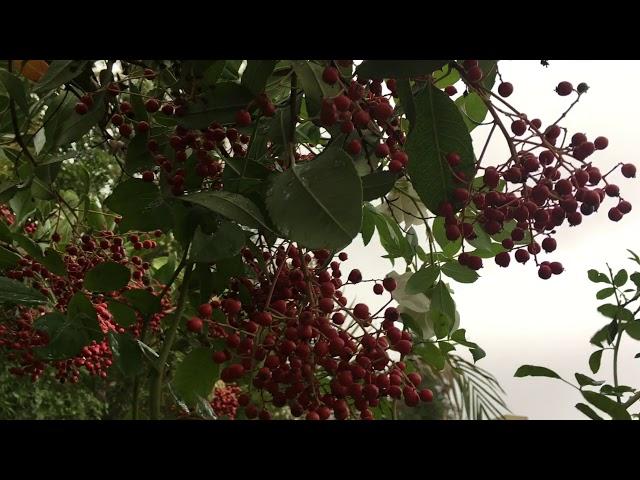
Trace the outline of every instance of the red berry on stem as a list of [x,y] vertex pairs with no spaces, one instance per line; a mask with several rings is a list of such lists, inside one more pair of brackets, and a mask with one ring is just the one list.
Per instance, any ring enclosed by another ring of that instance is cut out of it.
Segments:
[[571,83],[566,81],[563,81],[558,84],[555,90],[558,95],[562,96],[566,96],[571,94],[573,90],[573,87]]
[[513,92],[513,85],[508,82],[504,82],[499,85],[498,90],[499,95],[506,98],[510,96]]

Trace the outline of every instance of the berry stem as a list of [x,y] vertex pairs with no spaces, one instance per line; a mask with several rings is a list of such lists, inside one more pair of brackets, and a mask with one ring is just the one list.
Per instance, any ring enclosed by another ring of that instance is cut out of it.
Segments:
[[[157,370],[153,372],[152,384],[150,394],[150,418],[157,421],[160,417],[162,401],[162,393],[163,379],[169,354],[173,345],[185,305],[189,282],[193,268],[193,264],[189,263],[186,268],[180,290],[177,306],[172,323],[159,355],[157,366]],[[187,257],[188,247],[186,247],[183,259]]]

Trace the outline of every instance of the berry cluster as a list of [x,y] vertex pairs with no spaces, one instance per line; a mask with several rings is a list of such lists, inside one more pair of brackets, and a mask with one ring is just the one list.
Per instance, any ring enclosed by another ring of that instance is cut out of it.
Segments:
[[[568,143],[560,139],[563,133],[566,139],[567,132],[555,122],[543,129],[541,120],[528,118],[504,102],[511,111],[499,111],[511,120],[511,133],[506,134],[512,156],[497,166],[478,167],[477,174],[481,175],[482,183],[467,181],[455,168],[461,161],[457,152],[448,152],[443,158],[460,185],[453,192],[453,202],[444,202],[437,213],[445,218],[447,239],[451,241],[472,240],[477,238],[476,225],[493,238],[500,238],[504,251],[495,255],[495,263],[502,267],[510,266],[512,254],[517,263],[525,264],[533,257],[538,268],[538,276],[544,280],[563,272],[563,265],[559,262],[537,261],[540,252],[550,253],[556,250],[557,242],[552,236],[565,221],[571,226],[582,224],[583,218],[596,212],[607,197],[616,199],[616,204],[607,211],[609,219],[617,222],[631,211],[631,204],[621,197],[619,187],[607,180],[618,167],[626,178],[635,177],[636,169],[632,164],[619,164],[612,170],[604,174],[587,159],[596,152],[608,148],[608,138],[600,136],[590,141],[584,133],[574,133]],[[471,90],[475,88],[484,75],[476,61],[465,61],[460,72]],[[462,251],[457,260],[475,271],[483,267],[482,257]],[[563,97],[575,91],[569,82],[560,82],[555,91]],[[513,91],[513,85],[504,81],[498,88],[499,97],[509,97]],[[494,107],[494,122],[503,125]],[[578,95],[586,91],[584,86],[579,86]]]
[[[103,231],[92,235],[84,234],[67,245],[62,256],[65,273],[58,275],[28,254],[20,258],[16,267],[5,270],[4,275],[9,278],[23,282],[47,296],[53,296],[56,302],[52,310],[64,313],[75,294],[80,292],[88,298],[95,308],[98,325],[104,337],[83,347],[77,356],[63,360],[44,360],[37,355],[36,349],[47,346],[51,340],[46,333],[37,329],[33,324],[46,312],[43,306],[36,309],[20,306],[16,318],[7,320],[0,329],[0,347],[8,352],[7,358],[20,364],[10,370],[18,376],[28,375],[35,381],[43,372],[48,363],[57,370],[56,376],[61,382],[68,381],[75,383],[79,380],[80,369],[84,368],[87,373],[106,378],[108,369],[112,364],[112,354],[106,335],[110,332],[123,333],[128,332],[139,337],[144,324],[143,316],[136,311],[137,320],[135,324],[124,327],[118,324],[108,308],[107,300],[114,299],[128,303],[121,293],[133,289],[145,289],[154,293],[164,286],[153,283],[148,274],[149,264],[133,252],[156,247],[155,239],[162,235],[161,231],[131,234],[128,238],[116,235],[110,231]],[[97,265],[107,261],[118,262],[131,270],[131,278],[128,285],[120,291],[101,294],[85,292],[83,282],[87,272]],[[162,311],[152,316],[146,326],[152,331],[158,329],[163,316],[173,308],[168,299],[162,299]],[[61,236],[54,232],[51,246],[55,248]]]
[[[245,277],[234,280],[223,298],[199,306],[199,316],[188,319],[187,328],[193,332],[202,332],[205,322],[211,326],[205,331],[220,345],[213,355],[213,361],[222,364],[221,379],[225,382],[249,383],[249,390],[237,396],[247,418],[270,419],[270,407],[280,408],[288,406],[293,416],[326,420],[332,415],[337,419],[346,419],[355,415],[363,419],[373,419],[371,408],[378,406],[383,399],[402,399],[410,407],[432,399],[431,391],[419,388],[422,380],[417,372],[410,372],[402,359],[411,353],[413,343],[410,333],[397,327],[398,309],[391,307],[372,312],[367,304],[358,303],[352,309],[343,293],[345,287],[362,281],[362,275],[358,269],[352,269],[345,284],[342,280],[341,262],[333,261],[325,266],[329,259],[329,251],[306,252],[292,243],[273,250],[263,250],[263,260],[270,262],[268,271],[263,270],[249,249],[243,252],[246,263],[257,273],[257,281]],[[238,292],[241,284],[251,292],[252,303],[247,305],[240,301]],[[387,291],[395,290],[395,280],[388,278],[375,285]],[[339,255],[340,260],[346,261],[348,256],[344,252]]]
[[224,384],[224,385],[214,387],[214,396],[210,403],[211,406],[215,414],[218,418],[226,418],[232,420],[236,418],[237,410],[239,405],[238,398],[241,392],[240,387],[232,384]]

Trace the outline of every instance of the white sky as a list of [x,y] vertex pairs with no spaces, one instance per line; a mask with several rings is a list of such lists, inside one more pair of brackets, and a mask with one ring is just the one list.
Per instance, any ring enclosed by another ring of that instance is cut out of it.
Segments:
[[[636,179],[625,179],[619,172],[612,182],[618,184],[625,199],[634,204],[634,210],[616,224],[608,220],[607,211],[616,201],[607,197],[598,214],[583,218],[582,226],[568,228],[566,221],[555,236],[559,248],[545,259],[562,261],[566,272],[547,281],[540,280],[532,261],[523,266],[514,262],[506,269],[499,269],[491,259],[487,260],[477,283],[464,285],[451,281],[462,327],[467,329],[467,338],[478,343],[488,354],[478,365],[495,374],[507,393],[507,403],[514,414],[536,419],[586,419],[574,406],[583,399],[579,393],[558,380],[542,378],[514,378],[513,374],[521,364],[545,365],[575,384],[574,372],[579,372],[612,383],[611,352],[604,352],[600,374],[592,375],[587,364],[589,354],[596,349],[588,342],[592,334],[607,322],[595,309],[604,301],[595,300],[595,292],[604,286],[588,281],[586,271],[592,267],[605,272],[607,261],[616,272],[620,268],[633,269],[634,263],[627,260],[626,247],[640,252],[640,243],[632,233],[640,231],[640,190]],[[591,140],[602,134],[609,139],[609,148],[590,157],[603,173],[620,161],[634,163],[640,168],[637,147],[640,130],[637,116],[640,111],[640,97],[627,87],[640,84],[640,61],[558,61],[545,68],[537,61],[501,61],[499,65],[503,79],[515,85],[509,102],[530,118],[540,118],[545,126],[558,117],[575,97],[560,97],[552,91],[560,81],[570,81],[574,86],[584,81],[591,87],[561,125],[569,128],[569,133],[582,132]],[[376,240],[377,234],[365,249],[359,236],[347,250],[350,256],[343,269],[344,275],[357,266],[366,278],[381,278],[392,269],[389,261],[380,257],[385,253]],[[619,376],[622,384],[639,386],[640,360],[632,358],[640,349],[640,345],[625,335],[619,361]],[[506,151],[505,141],[495,134],[486,156],[502,160]],[[383,300],[371,293],[371,284],[357,291],[359,299],[370,300],[372,308]],[[488,127],[477,127],[473,135],[477,153],[481,150]],[[349,299],[356,292],[348,290]]]

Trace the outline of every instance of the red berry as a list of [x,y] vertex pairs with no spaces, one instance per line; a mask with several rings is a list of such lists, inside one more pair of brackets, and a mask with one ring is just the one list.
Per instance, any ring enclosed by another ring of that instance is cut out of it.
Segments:
[[431,402],[433,399],[433,392],[429,389],[424,389],[419,392],[420,399],[424,402]]
[[153,172],[149,170],[147,170],[142,173],[142,177],[143,181],[148,182],[153,182],[155,178],[155,176]]
[[597,150],[602,150],[608,147],[608,140],[606,137],[600,136],[594,140],[594,145]]
[[518,263],[522,263],[523,264],[527,262],[530,258],[529,254],[526,250],[522,249],[518,249],[515,253],[515,258]]
[[564,270],[562,264],[559,262],[551,262],[549,266],[551,270],[554,275],[558,275],[562,273]]
[[515,120],[511,125],[511,129],[513,133],[517,136],[519,136],[523,135],[526,131],[527,127],[526,123],[522,120]]
[[383,281],[383,285],[386,290],[390,292],[394,291],[397,287],[397,283],[395,279],[391,277],[386,277]]
[[449,96],[454,96],[456,93],[457,95],[457,90],[455,86],[451,85],[449,86],[448,86],[444,89],[445,93]]
[[618,204],[617,208],[624,214],[628,214],[631,211],[632,207],[632,205],[627,201],[622,201]]
[[480,81],[483,77],[483,73],[482,69],[478,66],[475,66],[467,70],[467,78],[468,78],[470,82],[475,83]]
[[622,166],[621,171],[623,175],[627,178],[635,178],[636,174],[636,166],[630,163],[627,163]]
[[550,266],[546,265],[541,265],[539,268],[538,272],[538,276],[542,279],[548,279],[551,277],[552,273]]
[[363,320],[367,320],[369,318],[370,312],[369,314],[369,309],[367,305],[362,303],[359,303],[354,307],[353,314],[357,319]]
[[199,332],[202,330],[203,324],[203,320],[198,317],[192,317],[187,323],[187,329],[192,332]]
[[618,197],[620,193],[619,187],[614,184],[610,184],[605,187],[605,192],[607,196],[612,197]]
[[508,252],[501,252],[496,255],[495,260],[496,264],[500,266],[505,268],[509,266],[510,262],[510,256]]
[[396,160],[392,160],[389,164],[389,171],[396,173],[398,173],[402,171],[403,167],[402,163]]
[[363,110],[360,110],[354,114],[353,117],[353,121],[355,125],[361,128],[366,128],[371,120],[370,116],[367,112]]
[[318,306],[321,311],[325,313],[329,313],[333,311],[334,307],[334,302],[332,298],[329,298],[325,297],[319,300]]
[[133,133],[133,129],[131,125],[126,123],[119,126],[119,132],[122,136],[126,138],[130,137],[131,133]]
[[550,237],[546,237],[542,242],[542,248],[548,253],[552,252],[556,249],[557,245],[557,244],[556,240]]
[[147,132],[150,130],[150,126],[148,122],[144,121],[140,121],[136,126],[136,130],[138,133],[142,133],[142,134]]
[[558,84],[555,90],[558,95],[562,96],[566,96],[571,94],[573,90],[573,87],[571,83],[566,81],[563,81]]
[[235,121],[238,126],[242,127],[250,125],[252,121],[251,116],[251,115],[248,111],[244,110],[241,110],[236,113]]
[[339,72],[336,68],[331,66],[327,66],[323,71],[322,75],[323,81],[331,85],[335,84],[338,80],[339,76]]
[[389,155],[389,147],[390,146],[385,143],[379,143],[376,147],[376,157],[381,158],[383,158]]
[[347,146],[346,150],[352,155],[357,155],[361,152],[362,148],[361,142],[357,139],[352,139],[347,145]]
[[200,316],[206,318],[210,318],[212,314],[213,310],[211,304],[207,303],[203,303],[205,304],[201,304],[198,308],[198,311]]
[[499,85],[498,90],[499,95],[506,98],[510,96],[513,92],[513,85],[508,82],[504,82]]
[[344,112],[348,111],[351,105],[351,100],[348,96],[344,95],[339,95],[338,97],[334,98],[334,104],[338,111]]
[[362,276],[361,272],[357,269],[353,269],[349,274],[348,278],[349,282],[356,284],[362,281]]
[[469,255],[466,265],[473,270],[478,270],[482,268],[483,266],[482,258],[478,256],[473,255]]
[[618,209],[620,208],[613,207],[609,210],[608,214],[608,218],[613,221],[617,222],[622,219],[623,215],[623,213]]
[[78,114],[83,115],[87,113],[88,111],[88,107],[85,103],[81,102],[80,102],[75,105],[75,112]]
[[447,225],[446,230],[446,236],[448,240],[453,241],[457,240],[460,238],[461,234],[459,227],[456,225]]
[[446,159],[448,163],[451,167],[455,167],[459,165],[461,161],[461,159],[460,155],[456,152],[451,152],[447,154]]
[[387,103],[379,103],[374,107],[373,111],[373,115],[376,120],[383,122],[390,118],[393,114],[393,107]]
[[157,99],[151,98],[152,99],[148,99],[145,103],[145,107],[146,111],[150,113],[154,113],[158,111],[160,108],[160,103]]

